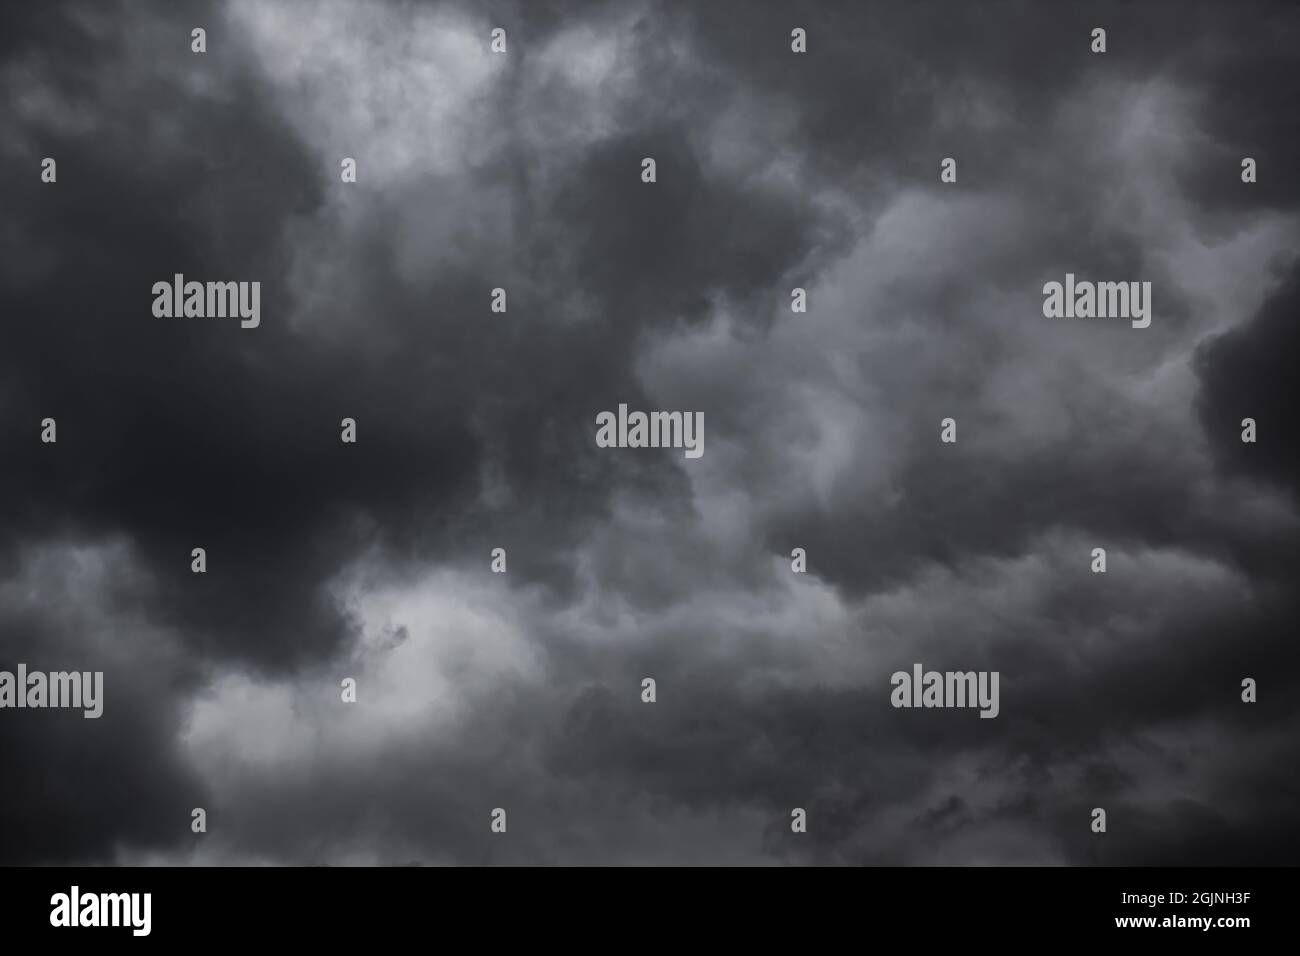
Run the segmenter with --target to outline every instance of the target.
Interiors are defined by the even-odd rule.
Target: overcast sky
[[[0,669],[104,671],[104,712],[0,710],[0,863],[851,864],[1295,864],[1300,856],[1300,654],[1295,650],[1300,524],[1294,389],[1300,280],[1300,11],[1286,3],[669,3],[160,2],[6,4],[0,27]],[[890,707],[891,673],[926,668],[1000,672],[1000,715]],[[596,447],[595,414],[618,408],[703,411],[705,454]],[[1042,285],[1065,277],[1152,282],[1152,323],[1043,317]],[[261,281],[261,323],[153,316],[153,282],[186,279]],[[490,311],[492,288],[508,289],[508,313]],[[494,807],[508,810],[508,833],[489,832]],[[357,444],[340,442],[341,418],[357,420]],[[57,419],[57,445],[39,441],[44,417]],[[1107,29],[1107,53],[1090,52],[1092,27]],[[940,183],[942,158],[957,159],[957,183]],[[340,182],[341,158],[356,158],[357,183]],[[793,807],[807,809],[808,833],[791,833]],[[490,52],[492,28],[507,30],[507,54]],[[942,418],[957,420],[957,443],[940,443]],[[1107,809],[1107,833],[1090,832],[1092,808]],[[641,182],[641,158],[657,159],[657,183]],[[1244,677],[1258,679],[1258,703],[1241,702]],[[807,54],[791,53],[792,28],[807,30]],[[1241,182],[1241,158],[1257,160],[1258,182]],[[1089,571],[1094,547],[1107,549],[1107,573]],[[190,572],[193,547],[206,548],[207,573]],[[807,550],[808,573],[792,573],[791,549]],[[807,289],[807,313],[790,311],[793,287]],[[207,53],[191,52],[192,28],[207,29]],[[57,182],[40,181],[42,158],[57,159]],[[1239,440],[1246,416],[1258,420],[1258,442]],[[190,832],[194,807],[207,810],[208,832]],[[508,573],[490,573],[496,547],[507,549]]]

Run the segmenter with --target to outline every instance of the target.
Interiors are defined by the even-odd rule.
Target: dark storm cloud
[[[701,57],[720,68],[732,82],[740,81],[798,104],[800,134],[815,161],[834,165],[839,176],[859,167],[911,182],[932,182],[938,156],[952,155],[957,145],[979,183],[997,182],[1011,171],[1050,111],[1070,89],[1095,78],[1128,79],[1161,75],[1194,56],[1213,30],[1227,33],[1216,43],[1227,49],[1269,27],[1231,13],[1219,4],[1033,3],[785,3],[773,1],[745,4],[743,15],[726,4],[677,3],[668,5],[697,40]],[[810,56],[790,63],[788,56],[791,28],[807,30]],[[1104,62],[1089,51],[1094,26],[1108,30],[1108,50]]]
[[[21,466],[5,471],[5,523],[11,543],[60,529],[92,534],[128,533],[167,584],[161,596],[167,615],[201,642],[211,626],[244,643],[246,654],[289,655],[296,644],[326,641],[329,617],[303,620],[321,564],[311,562],[320,510],[304,499],[303,428],[321,402],[302,379],[302,354],[281,330],[266,328],[260,353],[213,323],[158,325],[149,311],[151,284],[175,272],[208,279],[263,274],[279,216],[304,203],[301,153],[287,146],[247,89],[230,107],[200,101],[195,109],[173,85],[157,90],[139,78],[102,91],[89,83],[73,102],[94,115],[91,131],[70,141],[42,141],[43,152],[60,160],[58,185],[34,189],[29,177],[9,179],[6,189],[25,226],[22,242],[65,252],[39,281],[21,281],[5,288],[5,312],[22,318],[10,325],[4,362],[10,390],[6,451]],[[242,162],[231,143],[257,161],[258,176],[220,200],[223,228],[243,230],[228,236],[203,224],[216,190],[208,157]],[[120,45],[126,25],[117,20],[79,69],[91,76],[132,70]],[[213,579],[189,575],[188,554],[197,545],[211,553]],[[59,421],[59,444],[49,447],[32,441],[33,429],[46,415]],[[267,276],[267,308],[276,307],[275,274]],[[40,130],[25,130],[28,141],[40,139]]]
[[[1220,460],[1227,468],[1266,481],[1277,482],[1295,492],[1300,471],[1297,448],[1293,441],[1241,442],[1242,419],[1253,418],[1259,430],[1290,427],[1300,412],[1294,380],[1294,361],[1300,341],[1296,318],[1300,308],[1300,263],[1287,272],[1281,285],[1249,322],[1207,343],[1198,356],[1198,369],[1203,385],[1199,403],[1204,427]]]
[[[565,428],[556,449],[546,447],[547,420],[594,419],[594,408],[573,409],[572,376],[618,354],[596,343],[575,369],[552,338],[501,343],[467,316],[484,314],[490,275],[441,277],[431,292],[437,309],[460,321],[430,323],[427,300],[392,284],[382,268],[358,279],[369,307],[353,340],[320,347],[272,319],[253,334],[199,319],[162,325],[148,312],[152,282],[178,272],[197,279],[260,278],[267,314],[281,316],[293,303],[277,241],[287,218],[310,213],[323,200],[315,163],[266,109],[267,92],[241,76],[217,78],[223,95],[196,99],[176,87],[192,66],[184,43],[162,51],[168,83],[98,89],[90,78],[132,68],[121,45],[128,22],[107,21],[108,32],[79,64],[75,104],[94,117],[92,131],[66,141],[41,139],[42,150],[61,159],[57,189],[26,181],[9,186],[27,245],[68,251],[39,282],[23,281],[6,293],[5,311],[18,316],[7,351],[11,420],[7,527],[23,537],[70,524],[92,534],[127,532],[168,585],[162,597],[170,620],[206,649],[280,664],[304,653],[325,654],[343,638],[345,624],[318,593],[321,583],[372,536],[392,537],[394,546],[428,554],[431,530],[470,507],[481,449],[465,425],[494,394],[532,392],[541,400],[513,407],[487,423],[498,428],[509,478],[540,483],[523,494],[544,501],[553,491],[544,482],[574,454],[590,454],[585,435]],[[18,423],[50,415],[60,421],[60,444],[54,449],[34,443]],[[346,414],[359,420],[364,462],[340,447],[337,422]],[[187,36],[186,20],[176,16],[150,28],[154,40]],[[189,551],[207,547],[211,571],[202,579],[189,574]],[[387,332],[403,346],[373,359],[367,342]],[[64,33],[75,40],[83,35],[74,16]],[[506,361],[527,353],[537,362]]]
[[[608,274],[589,273],[604,309],[621,321],[559,337],[547,335],[545,307],[514,299],[540,333],[504,339],[479,321],[495,277],[474,272],[437,277],[431,293],[439,311],[462,321],[429,323],[428,298],[397,284],[383,265],[354,279],[370,307],[352,340],[315,342],[270,319],[248,340],[235,329],[199,320],[161,325],[148,312],[152,282],[180,271],[190,278],[259,278],[267,315],[287,313],[293,301],[278,240],[287,221],[312,214],[324,200],[316,163],[268,108],[269,93],[236,62],[194,59],[187,49],[190,10],[100,10],[72,4],[37,24],[44,38],[16,51],[15,97],[42,86],[87,126],[51,129],[41,113],[17,115],[12,133],[31,150],[15,160],[59,159],[57,188],[21,176],[6,179],[6,207],[22,225],[14,241],[34,259],[29,271],[14,269],[5,285],[5,312],[16,316],[5,353],[9,451],[4,494],[10,566],[17,566],[23,544],[55,533],[94,538],[125,533],[157,585],[149,597],[150,616],[213,664],[230,658],[278,668],[331,655],[350,624],[321,588],[349,558],[376,540],[411,558],[509,542],[516,575],[528,579],[565,560],[554,552],[626,464],[594,456],[582,423],[612,400],[636,398],[626,382],[636,325],[703,306],[702,293],[716,287],[744,290],[752,277],[791,253],[794,209],[741,201],[721,183],[709,183],[683,141],[663,155],[667,205],[648,202],[630,222],[617,210],[616,163],[637,153],[635,141],[600,148],[559,186],[543,214]],[[472,518],[481,448],[464,423],[477,421],[490,431],[517,507],[506,519]],[[703,264],[692,259],[715,212],[737,227],[737,250]],[[338,445],[336,423],[344,413],[360,420],[364,463]],[[668,273],[668,307],[641,301],[654,274]],[[36,444],[37,423],[48,414],[60,421],[58,446]],[[177,721],[169,698],[151,718],[164,738]],[[199,545],[208,551],[208,575],[191,575],[189,551]],[[204,17],[214,52],[225,37],[210,9]],[[187,82],[197,74],[217,92],[196,95]],[[698,200],[705,208],[680,223],[668,213],[688,212]],[[33,793],[50,781],[31,766]],[[146,846],[127,819],[123,835]],[[93,856],[109,844],[86,844],[80,852]],[[646,235],[661,251],[641,256]]]
[[[204,785],[182,754],[176,733],[189,697],[199,685],[203,673],[168,636],[132,609],[154,605],[158,586],[137,570],[129,548],[120,541],[88,549],[63,541],[24,550],[0,587],[0,628],[4,657],[0,668],[12,672],[17,662],[26,663],[29,670],[102,672],[101,715],[86,720],[80,710],[6,710],[0,725],[0,746],[5,774],[0,819],[5,864],[62,863],[109,858],[124,844],[156,848],[172,847],[187,828],[191,808],[204,805]]]
[[[1284,377],[1296,277],[1249,317],[1266,290],[1231,292],[1295,247],[1289,169],[1295,16],[1263,4],[1249,17],[1217,5],[845,4],[230,4],[218,6],[62,5],[5,30],[4,277],[3,428],[4,660],[57,652],[82,669],[112,648],[109,709],[91,768],[68,764],[86,732],[70,723],[0,722],[24,783],[0,802],[3,830],[38,821],[7,858],[310,862],[1282,862],[1294,857],[1295,815],[1277,795],[1292,786],[1295,658],[1287,641],[1296,516],[1274,489],[1294,485],[1295,458],[1278,439],[1294,408]],[[1041,325],[1039,288],[1068,271],[1158,284],[1153,327]],[[707,455],[700,462],[593,447],[594,414],[619,404],[705,410]],[[1003,672],[1001,717],[890,708],[889,674],[913,663]],[[172,276],[262,281],[262,327],[151,316],[151,284]],[[74,577],[76,546],[92,549],[100,576],[82,617],[58,613],[76,589],[20,598],[35,552],[56,541],[42,574]],[[83,804],[76,791],[102,770],[149,796]],[[509,29],[509,57],[484,54],[488,27]],[[1237,698],[1245,675],[1268,678],[1254,709]],[[510,840],[490,839],[487,813],[509,808]],[[1112,833],[1092,839],[1088,810],[1108,806]],[[808,548],[811,575],[790,580],[791,547]],[[342,673],[359,676],[359,704],[337,702]],[[958,156],[960,187],[936,182],[944,155]],[[1259,189],[1239,183],[1238,162],[1261,158]],[[1244,414],[1260,419],[1260,445],[1235,440]],[[213,832],[193,838],[188,811],[209,808]],[[938,444],[938,419],[957,416],[959,445]],[[1110,549],[1108,576],[1087,572],[1090,548]],[[337,182],[341,155],[358,156],[359,183]],[[208,26],[209,54],[188,52],[190,26]],[[788,312],[793,285],[810,289],[809,315]],[[35,440],[45,415],[60,420],[57,446]],[[791,27],[809,29],[809,55],[789,54]],[[1088,53],[1091,26],[1107,27],[1110,53]],[[509,549],[509,575],[486,573],[495,546]],[[60,160],[56,187],[36,179],[44,155]],[[791,807],[809,809],[809,834],[789,833]],[[341,417],[358,419],[357,446],[338,442]],[[658,159],[658,183],[638,182],[641,157]],[[508,315],[487,310],[495,286],[509,289]],[[208,574],[188,572],[194,546],[208,548]],[[653,707],[638,700],[644,675],[660,682]]]

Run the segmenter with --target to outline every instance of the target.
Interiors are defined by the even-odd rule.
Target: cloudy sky
[[[156,1],[6,4],[0,31],[0,669],[104,671],[104,712],[0,710],[0,862],[170,864],[1220,864],[1300,861],[1300,654],[1296,650],[1300,525],[1294,389],[1300,278],[1300,11],[1285,3],[1187,4],[616,2],[381,3],[254,0],[193,4]],[[705,454],[595,447],[595,415],[619,405],[704,412]],[[1067,274],[1152,284],[1152,323],[1043,318],[1042,284]],[[1000,672],[1001,714],[891,708],[890,674],[925,667]],[[151,285],[173,277],[261,282],[261,324],[153,316]],[[941,158],[957,159],[958,182],[940,183]],[[340,442],[341,418],[357,419],[357,444]],[[492,288],[508,289],[508,313],[490,311]],[[957,443],[939,442],[942,418],[957,419]],[[1108,573],[1090,572],[1092,548],[1107,549]],[[1258,679],[1258,703],[1241,702],[1242,678]],[[358,182],[340,182],[341,158],[356,158]],[[44,417],[57,419],[57,445],[39,441]],[[1091,808],[1107,809],[1107,833],[1091,833]],[[489,832],[495,807],[508,810],[508,833]],[[791,833],[793,807],[807,809],[808,833]],[[808,573],[791,572],[791,549],[807,549]],[[1258,443],[1239,440],[1245,416],[1258,420]],[[507,54],[490,52],[492,28],[507,30]],[[807,54],[790,52],[792,28],[807,30]],[[793,287],[807,289],[808,313],[790,311]],[[657,183],[641,182],[641,158],[657,159]],[[190,572],[193,547],[207,549],[207,573]],[[507,549],[508,573],[490,573],[495,547]],[[1089,50],[1095,26],[1107,28],[1107,53]],[[1258,183],[1240,181],[1245,156],[1258,161]],[[207,53],[191,53],[192,28],[207,30]],[[194,807],[208,811],[208,832],[190,832]],[[42,158],[57,159],[57,182],[40,181]],[[657,702],[641,702],[641,678],[657,680]]]

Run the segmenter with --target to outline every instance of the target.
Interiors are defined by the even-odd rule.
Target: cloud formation
[[[1294,9],[1170,3],[1067,6],[620,2],[587,9],[556,3],[342,3],[98,4],[73,0],[11,15],[1,43],[0,308],[10,319],[0,361],[0,665],[105,670],[105,715],[0,711],[0,863],[1184,864],[1296,862],[1296,546],[1300,539],[1290,366],[1300,285]],[[913,664],[1001,672],[1001,715],[891,709],[890,674]],[[1043,318],[1041,285],[1067,273],[1154,284],[1152,325]],[[151,316],[151,285],[172,276],[262,282],[261,327]],[[619,406],[703,411],[707,454],[596,448],[595,414]],[[508,809],[508,834],[489,833],[491,808]],[[942,157],[958,159],[958,183],[939,182]],[[1108,28],[1108,53],[1088,51],[1095,25]],[[791,808],[808,809],[808,833],[790,833]],[[792,27],[808,30],[808,54],[790,53]],[[1088,830],[1095,806],[1108,808],[1109,833]],[[1241,157],[1258,160],[1259,182],[1240,182]],[[208,809],[208,833],[190,832],[190,809]],[[957,444],[939,442],[940,419],[957,419]],[[1258,704],[1240,702],[1246,676],[1261,681]],[[58,420],[58,444],[38,441],[44,417]],[[357,444],[338,441],[342,417],[357,420]],[[1241,418],[1258,420],[1259,442],[1240,442]],[[1089,572],[1092,548],[1107,548],[1107,574]],[[191,548],[207,549],[207,573],[190,573]],[[194,26],[208,30],[208,53],[189,51]],[[357,704],[339,700],[344,676],[358,680]],[[488,569],[494,547],[508,550],[507,574]],[[508,53],[489,50],[494,26],[507,29]],[[357,183],[339,181],[342,158],[357,159]],[[38,177],[45,156],[58,159],[57,184]],[[793,548],[807,549],[808,574],[791,573]],[[793,287],[807,289],[808,313],[790,311]],[[639,180],[645,156],[657,159],[657,183]]]

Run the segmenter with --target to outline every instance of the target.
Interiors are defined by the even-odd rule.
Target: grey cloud
[[[1167,863],[1294,862],[1294,718],[1294,453],[1288,445],[1296,209],[1287,178],[1296,15],[1266,6],[1250,18],[1207,3],[1081,6],[619,3],[598,8],[535,4],[51,5],[49,16],[14,15],[0,43],[4,152],[1,307],[14,321],[0,360],[5,466],[0,482],[0,665],[26,657],[105,663],[115,689],[93,750],[80,723],[0,720],[6,766],[23,782],[0,797],[0,843],[7,861],[362,863]],[[1149,330],[1041,318],[1041,284],[1068,271],[1157,283],[1157,316]],[[263,281],[263,325],[254,332],[148,314],[150,284],[174,274]],[[704,459],[595,448],[594,415],[618,404],[705,411]],[[912,664],[1002,672],[1001,717],[891,709],[888,676]],[[488,25],[510,30],[510,56],[486,53]],[[1239,183],[1237,161],[1261,157],[1259,189]],[[1112,832],[1094,839],[1086,813],[1107,805]],[[188,29],[209,25],[209,54],[189,54]],[[494,806],[510,811],[510,839],[487,832]],[[1259,417],[1261,443],[1241,446],[1237,421]],[[1091,56],[1086,33],[1106,25],[1112,52]],[[359,676],[359,703],[338,702],[340,675]],[[1239,703],[1239,679],[1261,678],[1260,703]],[[938,159],[959,158],[959,184],[938,183]],[[810,30],[807,57],[788,53],[793,25]],[[58,445],[35,440],[43,416],[59,418]],[[337,182],[342,155],[358,157],[359,183]],[[59,157],[56,187],[36,178],[43,155]],[[211,810],[209,834],[188,832],[194,805]],[[958,418],[958,445],[939,444],[938,421]],[[809,289],[809,313],[789,312],[791,286]],[[83,796],[108,775],[123,784],[94,803]],[[358,419],[358,445],[338,442],[341,417]],[[809,575],[789,572],[792,547],[808,548]],[[1107,575],[1087,571],[1096,545],[1110,551]],[[809,833],[789,833],[793,806],[809,810]],[[193,546],[208,548],[208,574],[189,573]],[[639,182],[641,157],[657,158],[659,182]],[[657,678],[659,702],[639,702],[641,677]],[[509,551],[508,575],[487,571],[496,546]],[[487,309],[496,286],[510,292],[506,316]]]

